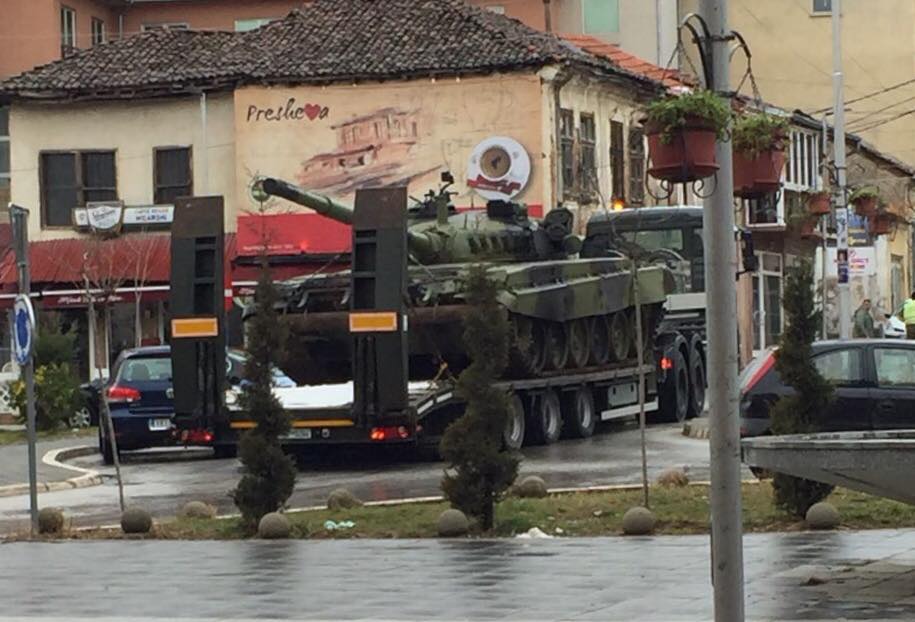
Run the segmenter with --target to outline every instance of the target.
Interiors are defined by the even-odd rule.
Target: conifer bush
[[[493,528],[495,503],[502,497],[517,476],[519,460],[512,454],[504,450],[502,439],[511,408],[509,397],[493,385],[505,369],[508,362],[510,331],[508,320],[497,301],[497,286],[489,279],[485,267],[474,264],[468,272],[466,296],[471,311],[465,316],[463,337],[471,362],[457,379],[457,393],[467,403],[464,415],[448,427],[441,442],[441,455],[449,465],[441,485],[444,495],[453,507],[478,520],[482,529],[489,530]]]
[[[816,368],[812,360],[812,343],[817,338],[822,314],[815,307],[813,270],[811,263],[805,260],[788,269],[783,298],[786,326],[777,351],[775,367],[783,382],[794,389],[793,394],[779,398],[770,411],[772,433],[778,435],[808,433],[813,431],[817,416],[825,411],[833,398],[833,389]],[[831,485],[777,473],[773,479],[776,506],[802,519],[810,507],[828,496],[834,490]]]

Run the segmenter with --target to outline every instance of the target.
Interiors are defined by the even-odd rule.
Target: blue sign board
[[[34,311],[30,300],[27,296],[21,295],[16,298],[14,306],[14,320],[13,343],[16,360],[20,366],[26,365],[30,360],[34,346],[35,330],[35,320]]]

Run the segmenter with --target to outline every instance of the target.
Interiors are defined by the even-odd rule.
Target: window
[[[640,127],[630,126],[628,139],[629,159],[629,203],[638,206],[644,204],[645,166],[646,161],[646,157],[643,131]]]
[[[625,201],[625,159],[624,128],[623,123],[616,121],[610,121],[610,163],[612,191],[612,198]]]
[[[619,32],[619,0],[582,0],[583,31],[587,34],[602,34],[615,33]]]
[[[99,45],[106,42],[106,30],[105,23],[103,20],[96,18],[92,18],[91,23],[91,37],[93,46]]]
[[[580,189],[584,194],[589,194],[597,188],[596,141],[596,129],[594,115],[582,113],[580,117],[580,134],[581,166],[579,179]]]
[[[821,188],[820,177],[820,153],[819,136],[811,132],[793,130],[791,134],[785,176],[786,188],[797,190],[816,190]]]
[[[159,358],[129,358],[124,361],[119,370],[117,379],[129,382],[157,381],[168,382],[172,381],[172,374],[171,359],[166,357]],[[133,344],[128,343],[126,347],[131,347]],[[114,305],[121,308],[124,305]],[[129,312],[133,313],[132,308]],[[123,323],[126,325],[131,323]]]
[[[773,194],[769,194],[758,198],[745,200],[745,204],[748,222],[751,225],[779,224],[779,203],[775,200],[779,197]]]
[[[235,32],[245,32],[253,30],[274,21],[275,18],[255,18],[253,19],[247,19],[235,20]]]
[[[154,199],[155,204],[172,204],[177,197],[189,196],[193,195],[193,182],[191,164],[191,147],[174,147],[172,148],[155,148],[154,181],[155,188]]]
[[[184,22],[177,23],[150,23],[141,25],[141,31],[144,32],[154,30],[187,30],[190,28],[188,23]]]
[[[812,0],[812,13],[826,13],[831,12],[832,8],[831,4],[831,0]]]
[[[574,152],[574,116],[572,110],[560,110],[561,162],[563,190],[566,193],[572,192],[574,186],[575,179]]]
[[[915,386],[915,350],[903,348],[878,348],[874,350],[876,372],[878,385],[882,387],[891,386]]]
[[[68,7],[62,6],[60,11],[61,27],[61,56],[65,57],[73,53],[76,48],[76,14],[74,10]]]
[[[66,227],[72,225],[72,209],[92,201],[117,200],[115,160],[115,151],[93,151],[75,152],[45,152],[40,155],[40,176],[42,212],[42,225],[49,227]]]
[[[9,107],[0,106],[0,207],[5,207],[10,199],[10,151],[9,128]]]
[[[813,363],[821,375],[829,382],[836,385],[858,384],[863,380],[860,349],[840,349],[813,356]]]

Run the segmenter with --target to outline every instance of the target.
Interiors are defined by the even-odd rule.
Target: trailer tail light
[[[183,430],[181,437],[183,442],[187,444],[207,444],[211,443],[213,439],[213,434],[208,430],[202,429]]]
[[[141,396],[140,392],[136,389],[129,387],[114,385],[107,390],[107,398],[110,403],[131,403],[140,400]]]
[[[668,371],[673,369],[674,365],[673,361],[670,357],[664,356],[660,358],[660,369],[664,371]]]
[[[405,426],[386,426],[382,427],[375,427],[370,430],[370,439],[373,441],[381,441],[406,440],[410,438],[410,430]]]

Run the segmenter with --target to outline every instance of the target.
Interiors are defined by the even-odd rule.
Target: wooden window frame
[[[86,149],[84,150],[43,150],[39,152],[39,163],[40,225],[42,230],[67,230],[73,227],[71,213],[71,223],[67,225],[48,224],[48,216],[47,185],[45,176],[44,155],[73,155],[76,186],[77,201],[73,208],[84,207],[86,203],[85,196],[87,189],[84,176],[83,157],[89,154],[100,154],[111,155],[113,159],[115,186],[111,188],[93,187],[87,190],[96,190],[113,189],[116,198],[118,194],[118,180],[117,149]]]
[[[166,204],[159,201],[159,195],[160,189],[178,188],[184,186],[161,186],[157,185],[158,173],[158,156],[159,152],[169,151],[184,150],[188,151],[188,164],[189,196],[193,196],[195,184],[193,162],[193,145],[172,145],[168,146],[153,147],[153,204]]]
[[[575,192],[577,179],[576,174],[577,170],[575,152],[575,118],[574,111],[570,109],[560,109],[560,147],[559,156],[563,195],[568,196]]]
[[[644,131],[635,124],[629,124],[627,152],[629,172],[629,189],[628,200],[632,205],[641,206],[645,204],[645,191],[647,160],[647,155],[644,140]]]
[[[77,32],[77,15],[76,10],[71,7],[64,5],[60,5],[60,42],[61,58],[65,58],[76,51],[78,47]],[[69,14],[71,18],[70,22],[69,42],[67,37],[66,18]]]
[[[598,134],[596,118],[594,114],[589,112],[579,112],[579,150],[578,167],[580,172],[579,177],[579,192],[584,197],[589,197],[595,194],[599,187],[597,152]],[[587,138],[584,131],[587,121],[590,126],[593,135]]]
[[[625,202],[627,194],[626,190],[625,167],[626,160],[625,135],[625,126],[623,122],[611,119],[609,125],[609,147],[608,151],[610,160],[611,186],[611,201],[619,200]]]
[[[96,17],[91,17],[91,42],[93,47],[107,42],[107,30],[105,21]]]

